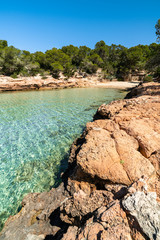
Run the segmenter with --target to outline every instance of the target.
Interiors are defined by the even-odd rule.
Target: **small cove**
[[[103,103],[108,103],[113,100],[123,98],[126,94],[125,92],[117,89],[93,88],[83,88],[79,89],[66,89],[47,91],[19,92],[5,93],[0,94],[0,181],[0,226],[2,226],[5,220],[11,215],[16,213],[24,195],[30,192],[37,192],[48,191],[52,186],[56,186],[60,182],[59,175],[60,171],[64,171],[67,166],[67,160],[69,149],[72,143],[82,132],[87,122],[92,121],[93,115],[96,111],[97,107]]]

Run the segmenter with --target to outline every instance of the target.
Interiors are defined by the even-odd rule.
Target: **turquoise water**
[[[66,168],[69,148],[75,138],[81,134],[85,126],[86,122],[91,121],[94,113],[99,105],[103,103],[107,103],[114,99],[124,98],[125,93],[121,91],[113,89],[67,89],[48,91],[19,92],[9,93],[1,93],[0,96],[0,179],[0,224],[1,226],[8,216],[16,213],[24,195],[30,192],[40,192],[45,190],[49,190],[51,186],[55,186],[59,182],[58,173]]]

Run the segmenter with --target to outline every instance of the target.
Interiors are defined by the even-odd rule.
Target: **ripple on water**
[[[24,92],[4,93],[0,94],[0,133],[1,137],[0,144],[0,223],[1,228],[6,219],[10,215],[15,214],[24,195],[30,192],[41,192],[45,190],[49,190],[51,186],[55,186],[60,181],[59,176],[59,172],[64,170],[67,165],[68,152],[71,144],[75,138],[79,136],[85,126],[86,122],[91,121],[94,113],[98,106],[103,103],[107,103],[114,99],[123,98],[125,93],[115,89],[71,89],[47,91]]]

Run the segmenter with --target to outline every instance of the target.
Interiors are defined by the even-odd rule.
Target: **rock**
[[[102,129],[100,131],[94,130],[89,131],[86,137],[86,142],[81,148],[77,156],[77,162],[83,170],[85,172],[89,174],[93,177],[96,176],[104,180],[109,180],[115,183],[123,183],[127,185],[131,183],[121,163],[120,162],[121,160],[116,149],[115,141],[113,139],[110,134],[106,130]],[[115,169],[117,169],[116,173]]]
[[[89,240],[102,239],[100,238],[102,231],[103,233],[104,228],[103,227],[100,223],[96,222],[91,224],[91,222],[90,224],[88,220],[86,224],[86,225],[80,234],[78,235],[77,240],[87,239]]]
[[[68,88],[91,87],[95,87],[100,86],[98,87],[104,86],[110,88],[117,88],[126,89],[137,85],[138,83],[125,82],[121,83],[115,82],[105,84],[100,83],[99,73],[96,74],[88,75],[84,76],[76,75],[71,78],[67,79],[64,75],[61,75],[59,79],[56,79],[49,75],[45,77],[45,79],[39,75],[38,75],[34,77],[22,77],[14,79],[13,78],[1,75],[0,78],[0,92],[7,91],[15,91],[32,90],[51,89]],[[104,74],[100,74],[102,78],[102,76]]]
[[[67,81],[63,78],[59,80],[56,79],[50,76],[47,76],[46,79],[41,79],[43,78],[39,76],[33,77],[23,77],[16,79],[14,79],[10,77],[2,76],[4,77],[0,77],[0,91],[11,91],[30,90],[50,89],[64,88],[83,87],[84,87],[96,84],[91,82],[87,80],[89,79],[79,79],[77,78],[71,79],[68,81]],[[96,80],[97,82],[97,77]]]
[[[135,217],[141,228],[144,233],[151,239],[155,240],[159,240],[160,238],[160,205],[157,203],[156,198],[156,193],[152,192],[150,192],[146,194],[143,192],[137,191],[130,196],[123,200],[122,203],[123,207],[133,216]]]
[[[150,122],[150,119],[135,119],[128,122],[126,122],[120,123],[121,128],[125,130],[128,135],[130,135],[134,137],[138,142],[140,149],[141,154],[145,157],[148,158],[155,152],[157,152],[160,148],[159,144],[160,140],[160,134],[154,128],[154,124],[153,126]],[[157,121],[157,125],[160,126],[160,123],[158,122]],[[145,133],[147,134],[144,134]]]
[[[28,194],[22,201],[22,210],[16,215],[9,218],[5,224],[4,228],[0,234],[0,240],[4,240],[5,239],[10,240],[14,239],[19,240],[27,239],[25,240],[40,240],[45,238],[45,236],[55,233],[60,229],[53,227],[50,223],[51,221],[50,216],[65,200],[67,196],[65,192],[63,184],[61,184],[57,189],[53,189],[49,192]]]
[[[84,229],[82,228],[80,233],[77,238],[78,239],[92,239],[90,240],[97,239],[106,239],[117,240],[121,239],[126,240],[131,240],[130,229],[129,227],[127,218],[125,213],[120,206],[120,205],[119,201],[115,201],[106,209],[107,208],[102,208],[98,209],[96,214],[95,214],[98,218],[94,220],[93,218],[89,219],[86,223]]]
[[[159,89],[159,83],[151,82],[149,83],[145,83],[141,84],[137,87],[133,88],[126,96],[125,98],[129,98],[138,97],[144,95],[158,95],[160,94]]]
[[[62,240],[75,240],[77,235],[78,227],[74,226],[75,227],[70,226],[67,231],[68,232],[64,234],[62,238]]]
[[[89,214],[90,215],[98,208],[109,203],[107,202],[110,202],[110,194],[108,195],[106,191],[94,191],[92,194],[88,195],[81,190],[77,193],[74,193],[73,197],[69,198],[61,207],[61,209],[60,209],[62,213],[61,216],[60,215],[62,221],[70,224],[74,224],[79,225],[84,216],[88,215]]]
[[[28,234],[24,240],[42,240],[46,237],[43,235],[39,235],[39,236],[32,234]]]
[[[158,116],[160,116],[160,98],[156,96],[156,97],[145,96],[137,99],[117,101],[105,106],[103,104],[98,110],[98,114],[103,117],[110,118],[110,119],[97,120],[92,123],[87,124],[87,133],[85,137],[85,141],[81,147],[76,157],[75,157],[78,164],[85,173],[89,174],[93,177],[97,176],[101,179],[110,181],[114,183],[119,183],[128,185],[139,178],[143,175],[151,176],[155,170],[159,170],[159,155],[154,153],[159,152],[160,132],[160,120]]]

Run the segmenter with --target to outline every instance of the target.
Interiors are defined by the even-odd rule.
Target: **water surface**
[[[51,186],[55,186],[59,179],[57,180],[58,172],[66,169],[68,152],[73,140],[81,134],[85,126],[86,122],[91,121],[94,113],[99,105],[103,103],[108,103],[115,99],[123,98],[125,93],[119,90],[113,89],[108,89],[95,88],[91,89],[67,89],[48,91],[18,92],[0,94],[0,227],[8,216],[16,213],[22,199],[24,195],[30,192],[41,192],[45,190],[49,190]]]

